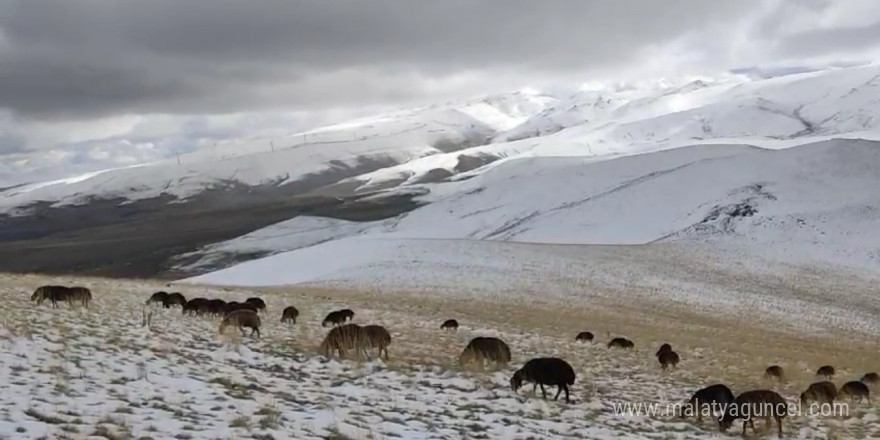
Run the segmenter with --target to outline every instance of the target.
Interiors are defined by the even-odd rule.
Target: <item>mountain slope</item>
[[[742,146],[698,146],[591,163],[575,158],[534,158],[507,162],[466,181],[433,185],[426,205],[396,218],[365,224],[298,218],[205,250],[207,257],[257,245],[260,236],[272,236],[272,245],[262,250],[274,252],[300,248],[312,253],[351,237],[378,239],[371,246],[389,239],[460,239],[570,244],[643,244],[661,241],[706,242],[765,258],[792,263],[816,263],[840,265],[880,272],[880,205],[880,143],[871,141],[833,140],[782,150],[766,150]],[[366,260],[352,259],[333,262],[341,273],[369,264],[369,254]],[[316,277],[327,275],[324,270],[315,272]],[[223,279],[223,270],[215,276]]]

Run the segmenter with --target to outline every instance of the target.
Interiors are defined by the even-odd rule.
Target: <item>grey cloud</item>
[[[708,26],[745,11],[747,2],[709,2],[694,0],[647,2],[633,0],[597,1],[398,1],[279,1],[241,2],[232,0],[121,2],[99,0],[87,2],[21,0],[0,16],[0,24],[8,47],[0,54],[0,104],[28,117],[86,118],[121,112],[214,113],[284,107],[308,108],[339,104],[346,100],[359,102],[400,101],[424,96],[418,81],[471,69],[521,75],[580,70],[632,61],[639,48],[674,38],[684,30]],[[379,84],[384,76],[396,86],[380,95],[364,91]],[[335,84],[325,84],[320,76],[341,71]],[[316,83],[330,88],[318,93],[306,88]],[[335,97],[333,87],[339,88],[345,96]],[[363,84],[358,78],[361,73],[368,78]]]

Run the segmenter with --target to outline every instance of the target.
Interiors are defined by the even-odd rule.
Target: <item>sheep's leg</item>
[[[557,385],[558,389],[556,394],[553,400],[555,401],[559,399],[558,398],[562,391],[562,385]]]
[[[543,397],[545,399],[547,398],[546,391],[543,384],[539,384],[542,391]]]
[[[538,386],[537,382],[533,384],[533,388],[532,395],[535,395],[536,394],[537,386]]]
[[[742,436],[745,437],[746,435],[746,429],[748,425],[748,421],[743,420],[742,431]]]
[[[782,417],[778,415],[776,415],[775,418],[778,428],[778,437],[781,438],[782,436]]]
[[[563,389],[564,389],[566,401],[566,403],[570,403],[569,388],[570,387],[566,384]]]

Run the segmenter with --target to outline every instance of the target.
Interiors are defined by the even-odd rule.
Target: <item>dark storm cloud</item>
[[[631,61],[641,47],[675,38],[686,29],[705,27],[743,13],[750,2],[709,2],[694,0],[651,2],[633,0],[597,1],[408,1],[242,1],[222,0],[200,1],[21,1],[4,4],[0,17],[0,104],[24,116],[78,118],[122,112],[209,113],[285,107],[325,106],[382,100],[403,100],[426,93],[417,82],[466,70],[497,71],[523,75],[593,68]],[[394,78],[394,86],[381,91],[383,80]],[[336,72],[332,82],[321,77]]]

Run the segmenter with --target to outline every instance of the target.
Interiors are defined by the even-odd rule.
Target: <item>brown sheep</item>
[[[49,300],[53,307],[54,308],[58,308],[57,303],[60,301],[68,301],[70,296],[70,290],[68,287],[57,285],[46,285],[37,288],[31,298],[31,300],[36,302],[37,306],[41,305],[44,301]]]
[[[345,324],[331,329],[319,347],[319,352],[328,357],[334,352],[337,352],[340,358],[344,358],[347,351],[353,350],[357,358],[367,357],[366,351],[368,344],[366,333],[362,327],[356,324]]]
[[[784,378],[784,371],[781,366],[773,365],[766,368],[764,376],[767,378],[774,378],[781,382]]]
[[[777,422],[778,430],[778,436],[782,438],[782,419],[787,416],[788,406],[784,398],[774,391],[768,390],[754,390],[741,393],[728,408],[719,420],[719,427],[721,432],[725,432],[732,424],[735,419],[744,418],[742,436],[745,437],[746,427],[750,426],[755,433],[754,419],[759,416],[765,419],[768,426],[771,417]]]
[[[871,404],[870,395],[870,391],[866,384],[860,381],[850,381],[843,385],[838,392],[838,396],[850,396],[851,400],[855,401],[857,397],[860,404],[863,399],[867,399],[868,403]]]
[[[482,369],[486,360],[494,362],[497,365],[506,365],[511,359],[511,353],[508,345],[500,339],[493,337],[474,337],[467,345],[459,357],[459,364],[464,365],[473,362],[477,362]]]
[[[666,343],[663,343],[659,348],[655,355],[656,356],[660,356],[660,354],[665,352],[672,351],[672,348],[670,344]]]
[[[579,333],[576,336],[575,341],[580,342],[588,342],[592,343],[594,339],[594,334],[588,331],[584,331]]]
[[[224,334],[225,330],[227,326],[237,326],[243,335],[245,334],[244,329],[246,327],[252,329],[251,335],[252,337],[255,333],[257,338],[260,338],[260,331],[261,321],[257,313],[251,309],[239,309],[231,312],[225,315],[220,324],[219,329],[219,334]]]
[[[87,308],[92,298],[92,294],[89,288],[79,286],[75,286],[70,288],[69,302],[71,305],[75,302],[77,302],[81,305]]]
[[[363,327],[367,341],[368,346],[371,348],[378,348],[379,357],[388,360],[388,352],[387,348],[390,344],[392,340],[390,333],[388,332],[386,328],[380,325],[368,325]]]
[[[288,322],[294,324],[296,323],[296,320],[299,314],[298,308],[291,306],[287,306],[282,312],[281,323],[286,323]]]
[[[835,370],[833,366],[829,365],[826,365],[819,368],[816,373],[817,376],[824,377],[829,380],[831,380],[835,374]]]
[[[459,324],[457,320],[453,319],[448,319],[442,323],[441,328],[450,331],[457,331]]]
[[[169,308],[172,306],[178,305],[182,307],[187,303],[186,298],[180,293],[178,292],[168,293],[167,299],[167,303],[166,301],[167,307],[165,308]]]
[[[622,337],[618,337],[613,339],[607,344],[608,348],[632,349],[634,348],[634,342]]]
[[[864,375],[860,380],[864,383],[868,385],[875,386],[880,383],[880,375],[874,372],[872,372]]]
[[[676,368],[678,363],[680,359],[678,354],[674,351],[663,351],[657,356],[663,370],[666,370],[669,365],[672,365],[673,368]]]
[[[831,381],[824,381],[822,382],[817,382],[810,385],[807,390],[800,394],[799,399],[801,406],[806,405],[813,401],[821,404],[825,403],[832,404],[837,395],[837,388]]]
[[[515,393],[522,386],[523,382],[530,382],[534,383],[533,392],[537,386],[540,386],[544,400],[547,398],[546,391],[543,385],[553,385],[558,387],[554,400],[558,399],[560,393],[565,392],[566,403],[570,403],[569,392],[569,388],[575,381],[576,377],[573,368],[565,361],[559,358],[535,358],[530,360],[521,368],[514,373],[510,380],[511,388]]]

